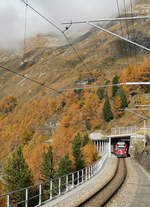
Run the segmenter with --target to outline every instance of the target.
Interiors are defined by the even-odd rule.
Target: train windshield
[[[124,146],[119,146],[117,147],[121,150],[124,150]]]

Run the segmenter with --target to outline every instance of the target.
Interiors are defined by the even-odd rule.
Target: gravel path
[[[128,175],[124,185],[123,186],[118,192],[116,196],[105,206],[107,207],[149,207],[150,205],[150,175],[137,163],[129,158],[127,158],[127,163]]]
[[[150,205],[150,174],[147,173],[138,163],[134,162],[134,165],[137,171],[137,173],[139,177],[139,181],[137,186],[137,190],[132,202],[130,206],[131,207],[149,207]]]

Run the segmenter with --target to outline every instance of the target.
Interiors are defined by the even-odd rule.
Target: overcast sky
[[[59,27],[60,23],[64,21],[77,20],[82,20],[86,19],[86,20],[110,17],[117,15],[116,0],[28,0],[28,3],[32,5],[36,9],[46,16],[46,17],[55,21]],[[9,48],[16,47],[16,45],[20,44],[20,41],[23,40],[24,34],[25,10],[25,4],[20,0],[0,0],[0,48]],[[56,30],[53,28],[30,9],[27,9],[27,37],[35,35],[39,33],[47,33],[51,31],[55,32]],[[123,0],[119,0],[120,8],[121,10],[123,7]],[[126,0],[127,4],[130,0]]]

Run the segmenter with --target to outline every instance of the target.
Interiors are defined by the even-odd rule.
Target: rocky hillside
[[[28,40],[26,45],[25,54],[21,51],[17,52],[11,51],[0,51],[0,64],[5,66],[30,78],[32,78],[58,90],[67,87],[73,87],[75,82],[79,79],[82,72],[87,73],[84,78],[90,78],[92,72],[95,70],[99,73],[106,79],[110,79],[115,72],[120,73],[120,69],[132,63],[140,64],[148,54],[140,48],[136,48],[123,41],[120,40],[98,30],[92,28],[89,32],[84,34],[79,38],[73,40],[74,46],[78,51],[83,61],[83,63],[67,43],[64,38],[59,36],[55,37],[51,35],[47,35],[43,36],[39,35]],[[5,69],[0,69],[1,78],[0,85],[0,96],[1,98],[8,95],[15,95],[22,101],[32,99],[40,94],[38,93],[44,90],[42,89],[43,88],[34,83],[17,76],[14,74],[4,70]],[[150,46],[149,33],[149,20],[140,20],[133,22],[125,22],[120,24],[119,22],[106,24],[105,27],[111,31],[129,38],[148,47]],[[148,13],[150,9],[150,1],[142,1],[142,6],[140,1],[136,1],[136,4],[134,8],[134,15]],[[130,15],[130,7],[126,15]],[[121,16],[125,16],[124,12]]]

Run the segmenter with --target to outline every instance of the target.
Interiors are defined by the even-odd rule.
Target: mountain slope
[[[24,145],[24,155],[34,175],[35,182],[39,182],[39,169],[42,157],[42,152],[47,150],[48,145],[43,142],[48,139],[53,139],[54,157],[57,163],[64,154],[68,151],[72,160],[73,160],[71,152],[72,141],[77,132],[80,132],[82,139],[85,134],[97,129],[104,130],[109,133],[112,127],[116,125],[126,126],[136,124],[140,127],[144,121],[128,112],[118,114],[118,108],[121,106],[116,104],[112,95],[112,88],[105,89],[104,93],[108,95],[114,116],[113,120],[109,122],[105,122],[103,116],[103,107],[105,99],[100,99],[97,94],[97,89],[80,91],[80,90],[65,92],[67,93],[57,94],[52,90],[49,89],[4,70],[0,68],[0,162],[1,167],[10,153],[15,149],[18,144]],[[39,35],[28,40],[26,45],[24,57],[22,52],[4,51],[0,50],[0,64],[13,70],[16,72],[38,81],[42,84],[58,90],[68,87],[78,87],[86,80],[93,80],[92,85],[99,85],[111,83],[114,75],[117,74],[120,78],[120,82],[127,81],[147,81],[149,70],[149,57],[141,66],[141,64],[149,54],[141,49],[130,46],[128,44],[98,30],[93,28],[80,37],[73,39],[73,45],[78,51],[83,62],[77,56],[69,45],[62,39],[48,35],[43,36]],[[122,23],[109,23],[105,25],[106,28],[116,33],[128,36],[127,31],[128,29],[130,38],[148,47],[150,43],[149,36],[149,20],[139,20],[140,24],[129,22],[127,27],[126,22]],[[144,104],[149,101],[149,90],[144,87],[136,86],[138,87],[124,87],[128,101],[129,107],[134,107],[136,103]],[[150,1],[143,1],[141,6],[141,1],[137,1],[135,7],[135,14],[139,13],[142,14],[149,11]],[[87,165],[94,161],[94,158],[90,156],[84,148],[84,157],[89,157]],[[2,99],[6,96],[14,96],[16,101],[11,109],[12,99]],[[129,63],[133,65],[128,67]],[[123,12],[122,16],[126,15]],[[144,113],[144,116],[148,114]]]
[[[80,72],[88,73],[87,78],[91,75],[89,71],[97,70],[101,74],[105,76],[109,79],[108,70],[112,73],[119,72],[121,68],[133,63],[140,64],[148,54],[148,53],[139,48],[136,48],[123,41],[118,39],[98,30],[92,29],[91,31],[74,41],[74,46],[78,51],[83,61],[82,63],[70,46],[68,46],[66,41],[62,38],[57,37],[55,38],[50,35],[42,36],[40,35],[27,41],[24,58],[22,60],[23,54],[20,50],[18,53],[1,51],[0,56],[0,64],[3,65],[28,77],[39,81],[58,90],[62,88],[74,86],[74,81],[79,79]],[[27,100],[36,96],[43,88],[27,80],[25,80],[0,68],[1,79],[0,86],[0,97],[3,97],[9,94],[18,96],[22,100]],[[129,38],[148,47],[150,46],[149,33],[149,20],[137,20],[133,25],[131,21],[127,23],[125,22],[121,24],[118,22],[112,24],[108,23],[105,27],[110,30],[123,36],[128,37],[128,31],[129,33]],[[142,5],[138,1],[135,7],[134,12],[135,14],[149,11],[150,1],[142,1]],[[88,65],[85,68],[84,64]],[[130,7],[128,12],[130,14]],[[62,46],[57,46],[62,44]]]

